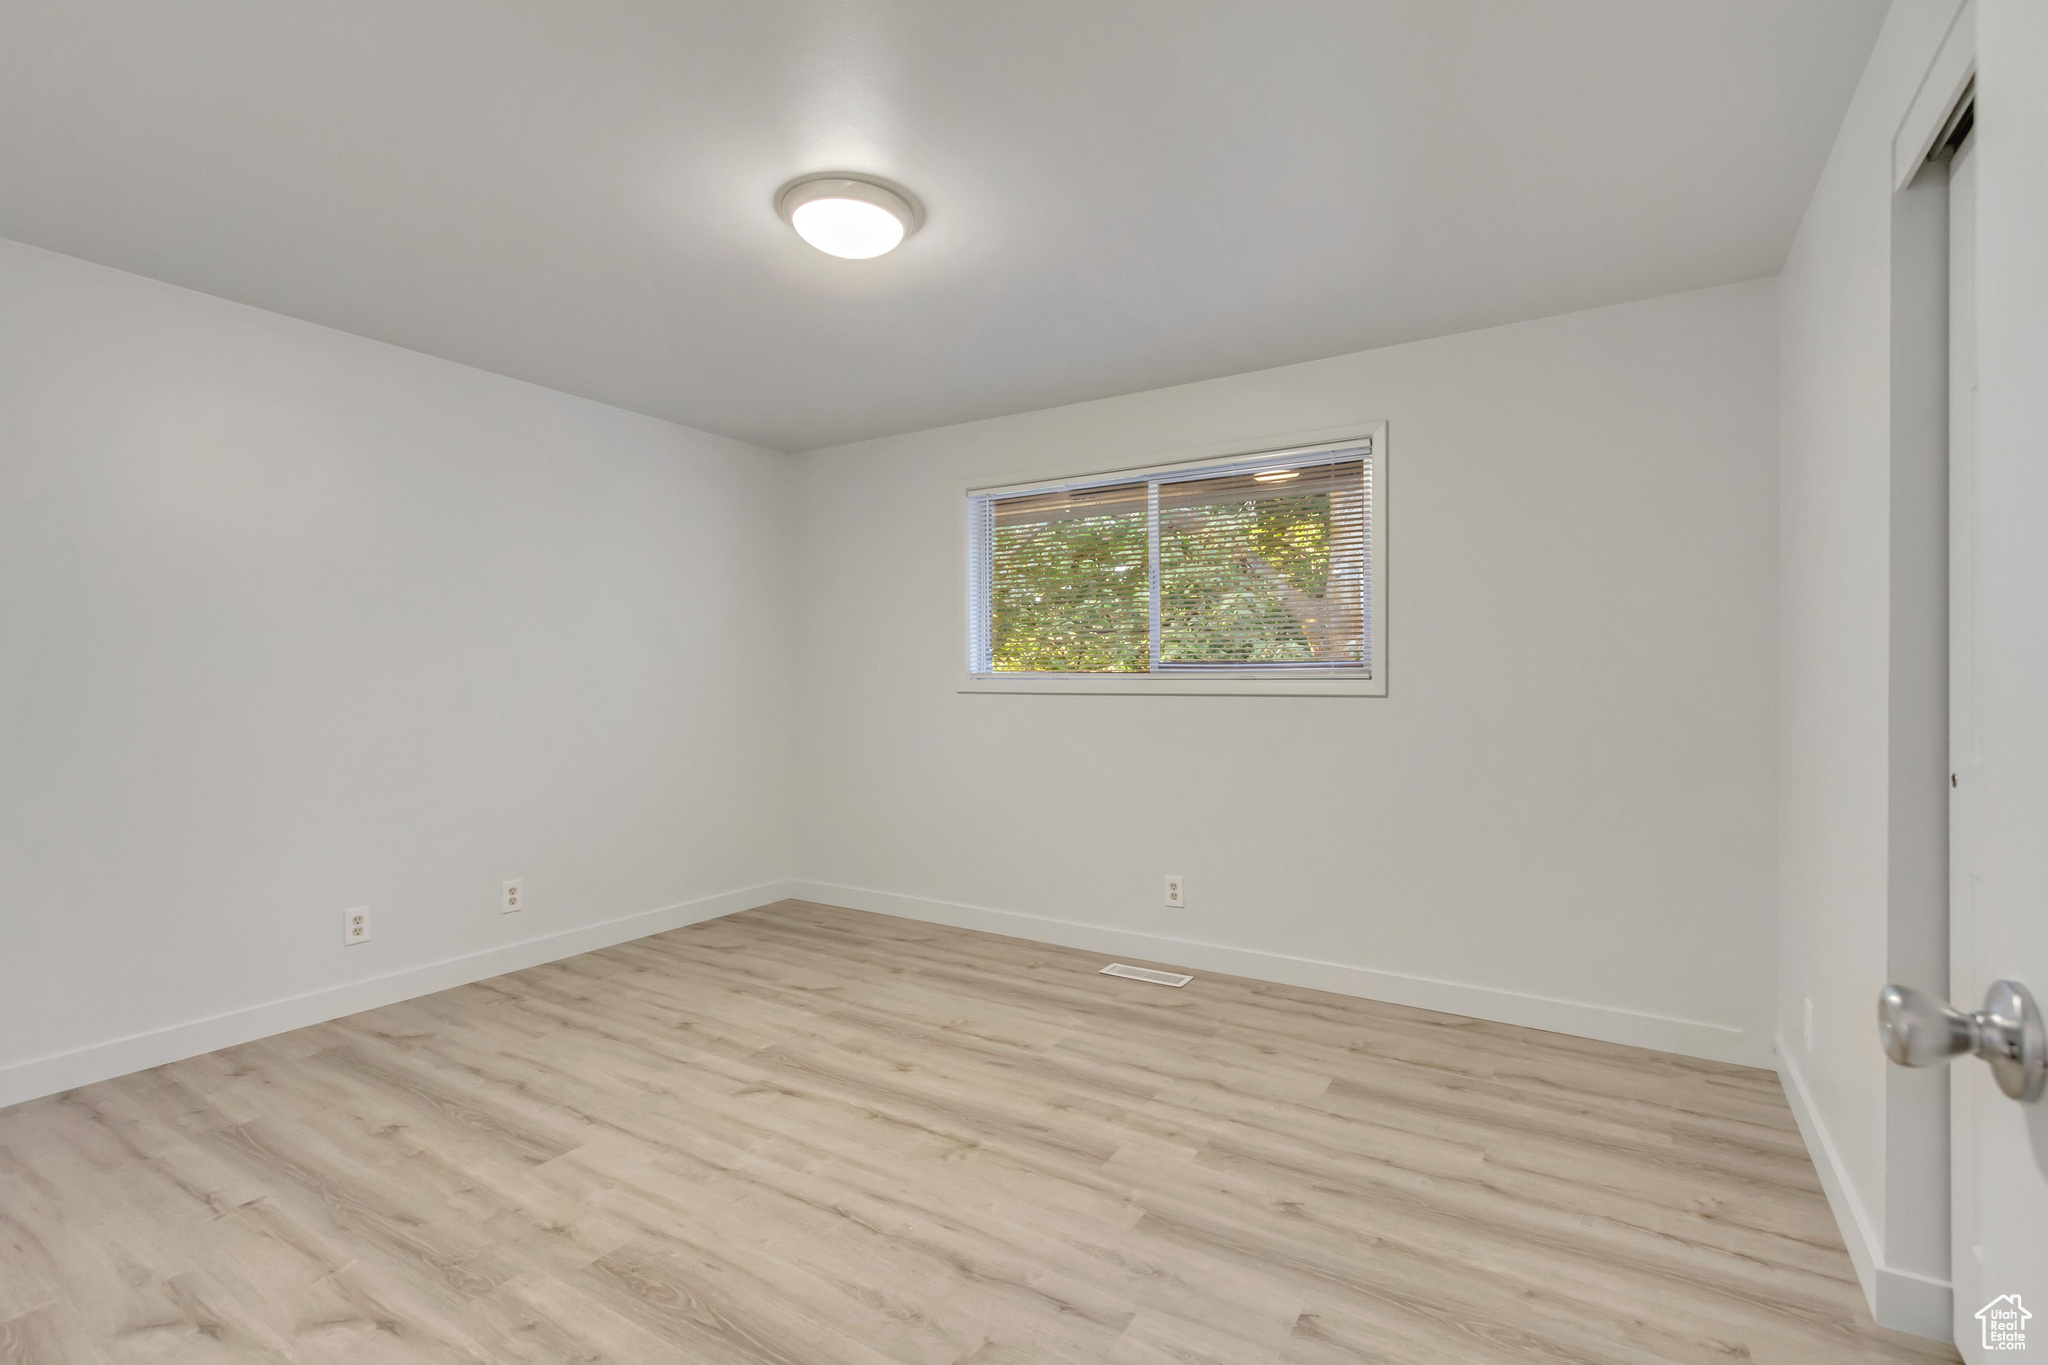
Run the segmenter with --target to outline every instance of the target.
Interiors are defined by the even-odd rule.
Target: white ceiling
[[[1777,272],[1880,21],[1885,0],[323,0],[0,0],[0,235],[788,451],[1248,370]],[[927,226],[893,256],[839,261],[806,248],[771,211],[774,190],[799,172],[865,170],[908,184],[928,205]]]

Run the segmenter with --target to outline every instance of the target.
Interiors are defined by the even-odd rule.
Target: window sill
[[[1146,695],[1369,696],[1386,696],[1384,678],[1212,676],[1199,677],[1138,674],[1017,674],[996,676],[966,676],[958,687],[960,693]]]

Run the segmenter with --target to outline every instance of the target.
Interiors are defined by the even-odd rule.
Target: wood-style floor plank
[[[983,1365],[1101,1361],[1124,1365],[1513,1365],[1798,1365],[1954,1362],[1953,1350],[1872,1326],[1810,1160],[1771,1073],[1206,973],[1181,991],[1100,976],[1097,955],[811,904],[787,902],[0,1110],[0,1362],[702,1362],[706,1365]]]

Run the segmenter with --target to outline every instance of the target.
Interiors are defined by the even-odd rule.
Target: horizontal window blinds
[[[1371,676],[1372,467],[1369,444],[1291,456],[1270,456],[1141,477],[1110,477],[1018,492],[970,495],[970,669],[971,673],[1260,673]]]
[[[1140,483],[994,500],[988,611],[996,666],[1008,671],[1144,672],[1149,669],[1148,487]]]

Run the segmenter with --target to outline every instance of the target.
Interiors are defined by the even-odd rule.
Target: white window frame
[[[1388,691],[1387,644],[1388,581],[1387,564],[1387,426],[1384,422],[1152,456],[1147,463],[1091,465],[1021,483],[964,487],[959,582],[965,603],[959,617],[964,627],[955,657],[963,661],[959,692],[1007,694],[1246,695],[1285,696],[1386,696]],[[1370,677],[1313,676],[1291,677],[1257,673],[1205,672],[1199,676],[1146,673],[974,673],[970,669],[974,641],[983,624],[976,621],[973,509],[977,498],[1042,492],[1085,481],[1129,478],[1133,481],[1260,458],[1296,458],[1368,444],[1371,495],[1368,513],[1370,576]]]

